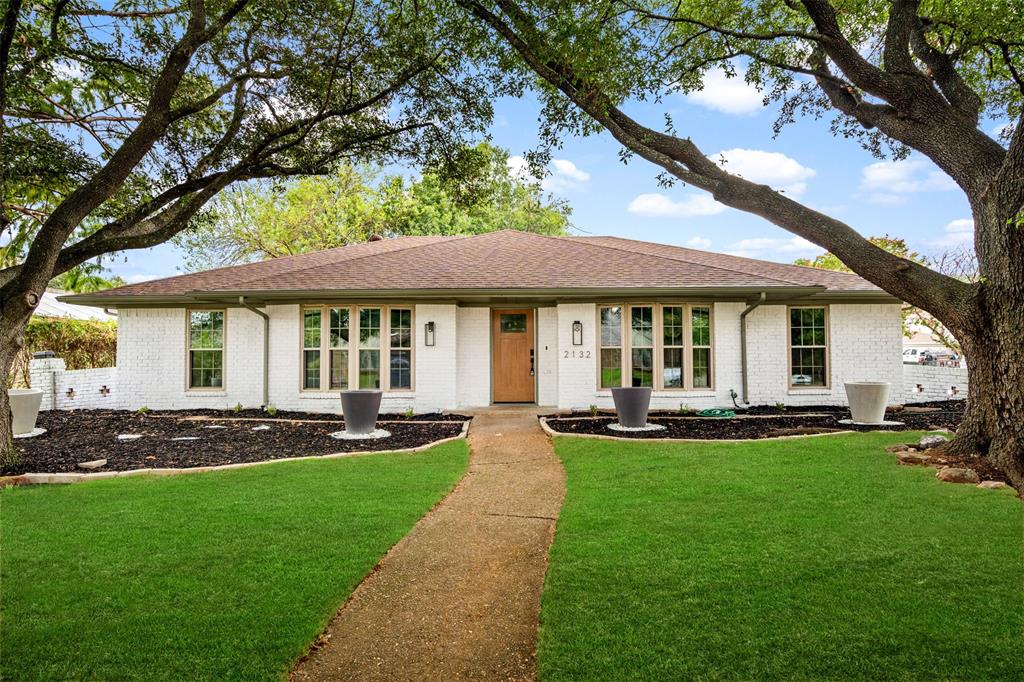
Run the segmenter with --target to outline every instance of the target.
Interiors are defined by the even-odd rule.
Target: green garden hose
[[[736,416],[734,411],[725,409],[715,408],[703,410],[697,413],[698,416],[703,417],[726,418],[733,418]]]

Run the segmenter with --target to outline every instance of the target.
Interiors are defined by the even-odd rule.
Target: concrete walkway
[[[536,408],[508,407],[477,411],[468,435],[471,454],[469,472],[453,492],[384,557],[377,571],[364,581],[328,627],[323,643],[291,673],[294,680],[527,680],[535,678],[535,653],[540,599],[549,546],[564,494],[564,473],[548,439],[538,425]]]

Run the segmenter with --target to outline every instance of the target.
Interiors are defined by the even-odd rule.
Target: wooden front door
[[[535,402],[535,370],[534,315],[532,309],[519,309],[515,310],[492,310],[492,354],[493,400],[497,403],[503,402],[530,403]]]

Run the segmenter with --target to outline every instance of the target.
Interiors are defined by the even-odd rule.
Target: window
[[[710,307],[700,306],[702,307],[693,306],[691,310],[692,362],[692,387],[697,388],[710,388],[711,384],[711,312]]]
[[[662,382],[663,388],[684,389],[683,360],[685,351],[684,344],[684,306],[663,306],[662,311],[663,349]]]
[[[412,310],[393,308],[390,311],[390,339],[389,343],[390,389],[411,389],[412,337]]]
[[[225,310],[194,310],[188,312],[189,329],[188,342],[188,388],[195,389],[223,388],[224,380],[224,330]]]
[[[599,307],[600,346],[598,386],[602,389],[623,386],[650,387],[657,390],[707,390],[713,388],[712,306],[695,304],[638,304],[629,306],[607,305]]]
[[[634,306],[630,308],[631,348],[631,386],[638,387],[654,387],[654,339],[653,306]]]
[[[827,344],[827,316],[825,307],[792,307],[790,311],[790,366],[791,372],[790,387],[828,387]]]
[[[413,310],[408,307],[366,307],[326,305],[304,307],[302,311],[301,388],[306,391],[333,391],[355,389],[411,390],[413,371]],[[382,372],[382,360],[386,370]]]
[[[329,344],[330,352],[329,360],[330,364],[329,374],[330,378],[330,388],[337,390],[347,390],[349,386],[349,351],[350,310],[346,308],[330,308]]]
[[[381,308],[359,308],[359,389],[373,389],[380,388],[380,354],[381,332]]]
[[[527,314],[500,314],[500,333],[525,333],[527,330]]]
[[[303,387],[307,389],[319,389],[321,385],[321,365],[320,361],[321,355],[321,319],[322,315],[320,309],[308,309],[303,312]]]
[[[622,386],[622,306],[600,307],[600,322],[601,344],[600,351],[599,384],[600,388],[608,388]]]

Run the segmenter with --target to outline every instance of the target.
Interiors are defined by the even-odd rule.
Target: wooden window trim
[[[787,376],[786,380],[787,390],[791,392],[800,392],[805,391],[810,392],[831,390],[831,376],[832,372],[830,318],[830,308],[828,304],[820,304],[818,305],[787,305],[785,325],[786,334]],[[824,313],[825,345],[825,384],[820,386],[796,385],[792,384],[792,338],[791,313],[792,309],[822,309]],[[817,348],[821,346],[797,346],[801,348]]]
[[[632,370],[631,311],[633,307],[653,307],[654,361],[654,385],[652,389],[655,393],[707,395],[716,391],[716,377],[715,308],[713,303],[702,301],[666,301],[658,303],[648,302],[625,303],[619,302],[597,303],[595,320],[596,340],[596,387],[599,392],[607,393],[611,387],[601,387],[601,308],[621,307],[623,312],[621,323],[622,340],[621,345],[622,387],[628,386]],[[665,388],[663,375],[664,363],[664,330],[663,307],[682,307],[684,312],[684,379],[683,386],[678,388]],[[692,336],[692,311],[694,307],[709,308],[710,341],[709,366],[709,387],[695,387],[693,385],[692,360],[693,349]]]
[[[209,307],[186,307],[185,312],[185,393],[195,393],[199,394],[208,393],[222,393],[227,391],[228,381],[227,363],[228,325],[227,308]],[[221,356],[222,385],[218,387],[191,387],[191,316],[192,312],[221,312],[223,316],[222,343],[220,348]],[[208,351],[217,349],[204,349]]]
[[[416,307],[412,304],[380,304],[317,303],[300,305],[299,316],[299,392],[305,395],[319,395],[358,388],[359,380],[359,311],[363,309],[379,309],[381,313],[381,341],[378,349],[380,353],[380,390],[385,393],[407,394],[415,392],[415,372],[417,357]],[[390,313],[392,309],[410,310],[411,323],[410,388],[392,388],[390,384]],[[330,388],[330,309],[349,309],[349,340],[348,353],[349,385],[346,389]],[[304,388],[304,311],[317,308],[321,313],[321,335],[320,342],[321,364],[320,370],[321,374],[320,389]]]

